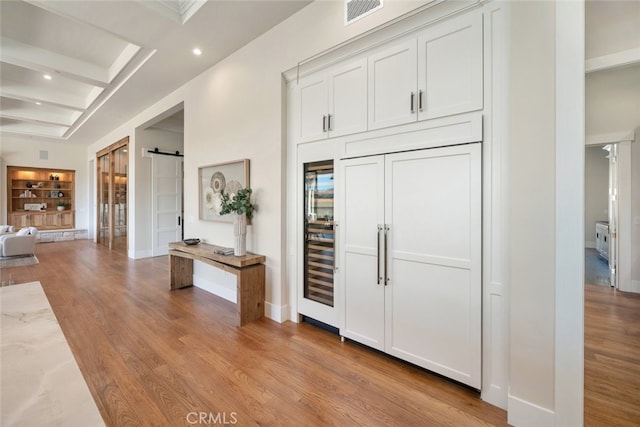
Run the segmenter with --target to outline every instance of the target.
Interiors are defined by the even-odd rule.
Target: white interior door
[[[386,315],[385,352],[479,389],[481,385],[481,181],[480,143],[460,146],[395,154],[386,156],[385,175],[385,219],[388,229],[387,248],[388,278],[385,297]]]
[[[381,255],[381,234],[378,227],[384,223],[384,156],[362,158],[341,161],[341,214],[342,222],[339,233],[341,260],[341,287],[344,291],[344,321],[340,331],[341,335],[380,350],[384,350],[384,288]]]
[[[152,256],[159,256],[168,254],[168,243],[182,240],[183,223],[182,218],[183,164],[183,159],[179,157],[160,155],[152,155],[152,162],[152,234]]]

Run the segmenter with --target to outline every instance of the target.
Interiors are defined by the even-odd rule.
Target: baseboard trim
[[[129,258],[136,259],[140,259],[153,257],[153,254],[151,250],[143,250],[141,251],[130,251],[129,254]]]
[[[289,309],[288,305],[284,305],[280,306],[269,302],[265,302],[265,317],[266,317],[279,323],[282,323],[290,319],[288,315]]]
[[[554,426],[555,420],[555,412],[509,394],[508,399],[508,424],[519,427],[537,427]]]

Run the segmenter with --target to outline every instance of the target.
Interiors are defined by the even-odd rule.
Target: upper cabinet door
[[[364,58],[331,70],[328,75],[329,97],[329,106],[327,128],[331,137],[335,137],[360,132],[367,130],[367,60]]]
[[[478,13],[469,13],[426,29],[418,38],[418,84],[419,92],[418,119],[423,120],[482,109],[483,105],[483,44],[482,15]]]
[[[300,118],[299,127],[299,142],[305,142],[327,138],[327,129],[326,125],[328,110],[328,93],[326,73],[316,73],[300,80],[299,87]]]
[[[368,129],[370,130],[412,122],[417,119],[417,69],[416,40],[412,38],[370,55],[368,59],[369,88]]]

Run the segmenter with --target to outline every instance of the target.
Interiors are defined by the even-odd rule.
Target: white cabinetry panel
[[[386,47],[370,55],[368,68],[369,76],[369,88],[368,129],[371,130],[477,110],[483,108],[483,46],[482,15],[478,13],[471,13],[432,26],[420,33],[390,47]]]
[[[482,109],[483,103],[483,50],[482,15],[478,13],[471,13],[432,27],[421,33],[418,38],[418,59],[419,119],[426,119]]]
[[[334,69],[329,71],[329,115],[327,125],[327,132],[329,137],[335,137],[368,130],[367,129],[367,63],[365,58]]]
[[[341,187],[342,225],[339,247],[341,252],[343,289],[345,290],[344,305],[344,322],[341,331],[342,335],[377,349],[384,350],[384,286],[382,282],[380,265],[381,235],[378,231],[378,225],[384,223],[384,156],[376,156],[342,161]]]
[[[342,160],[344,223],[341,247],[345,298],[343,335],[474,387],[480,388],[481,358],[481,144],[472,144],[346,160]]]
[[[301,79],[299,84],[300,126],[299,142],[306,142],[340,136],[367,130],[367,87],[366,58],[338,65],[328,70],[316,73]]]
[[[324,73],[312,75],[300,80],[299,87],[299,102],[300,106],[299,127],[299,133],[300,142],[316,140],[326,138],[326,134],[324,130],[323,116],[326,124],[328,96],[327,81]]]
[[[416,89],[417,67],[416,44],[415,38],[411,38],[403,42],[384,49],[369,56],[368,70],[369,76],[368,84],[369,88],[368,129],[372,130],[415,121],[417,117],[416,107],[417,97]]]
[[[386,156],[385,177],[385,220],[389,229],[387,247],[388,267],[387,274],[385,352],[480,389],[481,355],[481,189],[480,143],[462,146],[395,154]]]

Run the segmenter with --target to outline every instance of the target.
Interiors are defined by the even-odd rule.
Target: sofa
[[[14,233],[14,227],[11,225],[0,225],[0,235],[9,234]]]
[[[33,227],[24,227],[16,233],[0,234],[0,256],[4,257],[30,255],[34,253],[37,233],[37,228]]]

